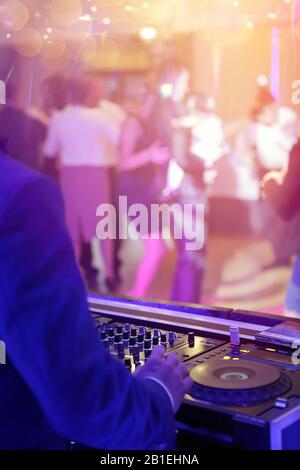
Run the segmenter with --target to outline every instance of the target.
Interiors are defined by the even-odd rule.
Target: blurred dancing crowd
[[[158,80],[146,81],[133,95],[118,102],[111,100],[106,91],[105,80],[100,74],[89,72],[77,77],[51,76],[42,83],[38,107],[24,110],[19,87],[7,83],[7,104],[0,107],[0,136],[2,150],[22,163],[55,179],[61,187],[65,205],[66,222],[76,255],[89,292],[114,292],[120,288],[122,274],[120,254],[122,239],[108,237],[100,242],[105,271],[101,277],[93,262],[93,247],[98,219],[96,212],[100,204],[111,204],[118,208],[120,194],[127,197],[128,205],[142,204],[149,209],[154,203],[177,204],[180,208],[187,204],[204,204],[206,222],[209,209],[209,200],[215,184],[220,181],[226,185],[226,175],[221,173],[225,162],[235,170],[237,177],[235,190],[237,195],[244,194],[245,198],[258,200],[265,227],[265,234],[272,245],[276,256],[273,265],[278,266],[293,263],[293,271],[286,297],[286,309],[300,314],[300,221],[298,216],[300,208],[300,157],[299,118],[292,109],[280,105],[272,95],[267,85],[259,86],[252,106],[247,117],[226,125],[216,113],[214,100],[203,93],[191,93],[188,88],[186,75],[181,73],[175,85]],[[190,240],[196,217],[192,210],[190,220],[182,220],[174,212],[170,227],[162,227],[158,230],[170,230],[170,237],[178,224],[184,224],[183,237],[175,240],[177,258],[170,300],[200,303],[205,272],[206,246],[195,250],[186,250],[186,241]],[[168,249],[163,238],[149,229],[143,234],[144,256],[137,269],[134,282],[129,291],[121,293],[135,297],[145,297]],[[120,215],[118,211],[118,226],[127,214]],[[207,233],[207,222],[202,230]]]

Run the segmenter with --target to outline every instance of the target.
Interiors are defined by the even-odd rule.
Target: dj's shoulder
[[[29,199],[35,199],[37,205],[45,199],[50,202],[51,198],[55,198],[60,197],[58,186],[55,182],[46,176],[36,171],[31,169],[7,155],[0,155],[0,201],[6,202],[2,205],[8,205],[17,199],[24,205],[26,205],[26,199],[29,203]]]

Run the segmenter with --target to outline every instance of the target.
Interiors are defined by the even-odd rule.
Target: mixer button
[[[194,332],[189,332],[188,335],[188,341],[189,347],[194,347],[195,343],[195,336]]]

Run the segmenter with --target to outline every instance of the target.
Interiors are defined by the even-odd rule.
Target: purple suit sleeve
[[[119,363],[112,359],[99,342],[94,324],[87,307],[85,290],[75,260],[70,240],[65,228],[61,196],[55,184],[43,177],[37,177],[22,189],[6,212],[5,221],[0,223],[0,299],[5,308],[0,317],[0,327],[5,340],[9,357],[23,379],[31,389],[50,424],[63,437],[93,448],[110,449],[146,449],[162,445],[173,446],[174,418],[169,398],[162,387],[150,381],[136,379]]]

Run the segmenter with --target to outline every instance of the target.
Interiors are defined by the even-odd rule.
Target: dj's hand
[[[168,390],[169,394],[172,399],[174,412],[177,412],[181,404],[185,394],[189,391],[193,383],[192,379],[189,376],[188,370],[180,360],[176,353],[171,353],[166,357],[164,357],[165,351],[164,347],[158,346],[154,348],[153,352],[144,366],[141,366],[136,370],[135,375],[139,378],[143,379],[148,378],[153,379],[161,383],[164,388]]]

